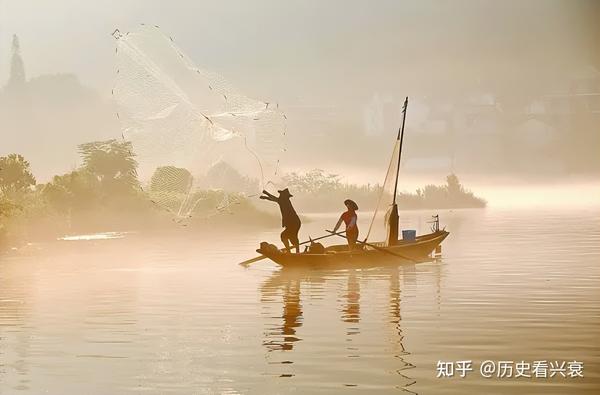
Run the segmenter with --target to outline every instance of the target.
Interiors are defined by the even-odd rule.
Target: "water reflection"
[[[328,333],[330,326],[324,322],[313,323],[327,338],[336,337],[344,340],[347,358],[361,358],[366,359],[369,355],[364,346],[377,339],[368,339],[374,325],[382,325],[387,338],[387,348],[395,360],[393,371],[396,377],[397,388],[412,393],[408,388],[417,382],[407,374],[408,370],[416,367],[404,358],[410,354],[403,345],[404,336],[401,323],[402,286],[411,287],[416,285],[417,270],[414,264],[401,265],[364,269],[317,269],[283,268],[275,272],[263,282],[260,288],[263,315],[268,317],[263,344],[268,353],[282,352],[283,360],[275,363],[293,365],[296,361],[295,354],[302,353],[295,349],[302,342],[315,342],[316,337],[307,332],[303,335],[303,328],[311,323],[306,322],[305,307],[321,310],[329,309],[332,305],[325,295],[330,295],[329,288],[336,287],[341,291],[335,307],[338,313],[338,325],[334,327],[335,333]],[[369,293],[364,300],[361,293],[363,284],[376,283],[377,292],[375,300]],[[294,377],[290,372],[279,375],[279,377]],[[355,383],[344,383],[344,386],[354,387],[359,385]],[[315,317],[323,317],[322,311],[313,313]],[[312,344],[306,344],[305,349],[317,348]],[[389,292],[380,292],[382,287],[387,287]],[[435,298],[439,300],[439,288]],[[272,314],[276,310],[281,314]],[[372,287],[365,287],[366,292]],[[346,381],[353,377],[345,377]],[[439,262],[433,264],[439,266]]]
[[[600,307],[598,295],[600,247],[599,213],[459,211],[448,215],[448,223],[464,221],[463,226],[452,225],[453,236],[444,243],[444,261],[394,267],[317,270],[281,270],[267,261],[243,271],[236,263],[246,258],[256,241],[246,235],[201,239],[196,238],[131,236],[121,239],[48,243],[33,251],[0,256],[0,393],[35,395],[42,393],[62,394],[97,393],[238,393],[249,394],[337,393],[354,388],[360,393],[387,394],[395,390],[442,394],[471,393],[501,394],[512,393],[551,394],[596,393],[598,386]],[[491,381],[474,374],[467,379],[436,380],[435,368],[437,360],[501,360],[514,359],[582,360],[585,364],[584,380]]]
[[[267,335],[267,339],[263,344],[270,350],[292,350],[295,342],[300,340],[296,335],[296,328],[302,327],[302,306],[300,301],[301,283],[299,278],[295,279],[291,278],[284,281],[278,281],[282,278],[274,277],[272,282],[267,282],[263,287],[263,300],[268,300],[270,295],[272,295],[277,289],[281,287],[283,294],[283,310],[281,318],[282,320],[282,325],[268,330]]]
[[[393,331],[391,337],[391,342],[394,346],[394,353],[401,365],[395,372],[405,380],[405,384],[398,388],[407,392],[416,394],[416,392],[410,391],[407,387],[414,385],[416,381],[407,375],[405,371],[417,367],[405,360],[405,356],[411,355],[405,348],[403,343],[404,335],[400,324],[402,319],[401,314],[401,299],[400,276],[400,272],[399,268],[391,268],[389,278],[389,305],[388,309],[390,317],[389,323],[393,325]],[[416,284],[416,274],[415,265],[407,265],[403,267],[403,278],[406,284]]]
[[[349,323],[359,323],[360,319],[360,284],[355,269],[352,269],[347,276],[347,292],[344,296],[345,300],[344,306],[342,312],[342,321]],[[348,332],[350,335],[352,332]]]
[[[12,350],[5,346],[4,336],[0,337],[0,382],[9,382],[8,378],[3,377],[11,370],[17,373],[10,384],[14,390],[27,390],[30,384],[29,373],[30,370],[28,362],[32,350],[31,337],[27,332],[19,331],[19,328],[28,327],[31,309],[28,301],[35,292],[31,286],[20,287],[7,281],[2,281],[2,286],[0,286],[0,333],[5,334],[14,334],[14,346]],[[8,364],[2,361],[12,361],[14,362]],[[7,279],[12,274],[8,272]]]

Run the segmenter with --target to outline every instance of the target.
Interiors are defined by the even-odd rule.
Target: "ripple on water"
[[[237,234],[200,239],[191,235],[174,238],[152,238],[128,233],[119,238],[62,240],[9,256],[0,263],[0,393],[191,393],[254,394],[355,392],[360,393],[388,393],[397,391],[444,394],[465,393],[592,393],[599,383],[600,293],[600,226],[597,212],[458,210],[441,215],[451,233],[443,248],[443,258],[432,262],[367,269],[335,270],[287,270],[262,260],[246,270],[236,264],[250,256],[258,240],[277,239],[277,231],[257,235]],[[438,360],[583,360],[586,379],[510,380],[484,380],[476,375],[463,379],[435,379],[435,366]],[[405,223],[420,225],[420,214],[402,213]],[[317,229],[325,227],[328,217],[309,225]]]

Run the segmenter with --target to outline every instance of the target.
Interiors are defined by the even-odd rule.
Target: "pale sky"
[[[465,68],[497,67],[504,71],[519,66],[519,62],[534,62],[550,57],[578,56],[585,53],[585,26],[580,22],[587,2],[543,0],[531,1],[455,1],[449,2],[395,1],[196,1],[118,0],[89,1],[73,0],[0,0],[0,75],[6,75],[11,36],[14,32],[20,37],[29,77],[44,73],[73,72],[85,83],[106,91],[113,76],[114,41],[109,34],[116,28],[126,31],[140,23],[160,25],[199,64],[209,69],[215,69],[231,79],[266,94],[288,97],[319,96],[332,88],[343,98],[349,93],[364,94],[408,78],[409,73],[419,72],[435,80],[446,80]],[[482,70],[472,78],[486,78],[489,71]]]
[[[558,85],[568,86],[569,79],[585,67],[600,68],[600,2],[595,0],[429,1],[388,0],[372,1],[293,1],[101,0],[0,0],[0,87],[8,76],[11,36],[18,33],[28,78],[55,73],[74,73],[84,83],[109,98],[115,71],[115,41],[111,34],[117,27],[124,33],[142,23],[157,25],[200,67],[220,73],[248,96],[282,104],[290,119],[290,134],[295,141],[288,153],[296,166],[321,167],[345,174],[371,173],[370,167],[381,171],[389,159],[379,154],[389,147],[388,134],[393,137],[397,128],[395,120],[385,127],[385,139],[375,143],[368,135],[365,114],[374,101],[391,97],[397,101],[408,95],[415,98],[409,114],[409,132],[416,133],[417,118],[428,112],[418,104],[443,99],[451,104],[455,97],[501,97],[504,103],[522,96],[521,112],[530,101],[552,92]],[[475,171],[492,156],[516,155],[543,167],[544,161],[557,162],[543,153],[514,153],[513,148],[487,142],[486,151],[477,147],[466,153],[472,140],[455,140],[452,145],[428,137],[417,144],[409,134],[407,155],[431,164],[442,163],[438,176],[448,173],[453,156],[464,161],[461,169]],[[592,145],[585,139],[598,135],[586,125],[577,137],[569,139],[576,146],[564,149],[561,155],[582,169],[592,168],[583,160],[592,160],[588,154],[576,150]],[[315,130],[331,140],[319,144],[327,150],[319,151],[306,135]],[[542,132],[562,133],[556,124],[541,125]],[[430,145],[435,146],[437,158],[426,158]],[[537,172],[536,167],[523,162],[520,168]],[[335,152],[345,139],[347,152]],[[509,170],[488,165],[486,169],[500,172]],[[433,131],[439,126],[434,119],[427,127]],[[346,159],[361,156],[362,165]],[[563,173],[571,171],[568,164],[559,168]],[[85,136],[89,139],[107,136]],[[597,159],[592,166],[600,167]]]

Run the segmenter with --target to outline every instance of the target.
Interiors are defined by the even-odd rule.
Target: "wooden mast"
[[[408,102],[408,97],[406,97],[403,108],[403,117],[401,127],[399,128],[397,140],[399,143],[399,148],[397,168],[396,173],[392,207],[389,218],[388,227],[388,231],[386,243],[389,246],[397,244],[399,231],[399,218],[396,200],[398,182],[399,176],[400,164],[402,152],[403,139],[405,124]]]

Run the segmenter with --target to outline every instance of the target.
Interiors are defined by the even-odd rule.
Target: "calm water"
[[[442,259],[432,262],[366,270],[282,270],[265,260],[245,270],[236,264],[250,256],[260,240],[277,240],[277,230],[261,234],[230,235],[230,239],[190,235],[184,230],[163,238],[131,234],[107,240],[73,240],[34,245],[0,258],[0,394],[119,394],[134,393],[223,394],[394,393],[403,391],[426,394],[487,393],[593,394],[600,392],[600,213],[597,209],[561,211],[506,211],[490,209],[440,212],[442,222],[452,234],[444,243]],[[583,361],[585,378],[484,379],[477,371],[482,360],[536,360]],[[475,371],[462,378],[436,378],[436,361],[472,360]],[[303,227],[303,235],[317,236],[335,220],[321,216]],[[427,213],[402,213],[402,222],[426,232]]]

